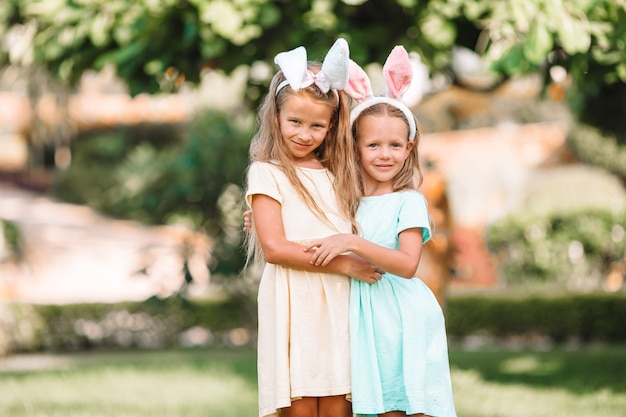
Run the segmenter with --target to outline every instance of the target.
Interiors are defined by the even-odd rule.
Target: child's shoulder
[[[399,191],[393,194],[397,194],[397,199],[396,201],[399,207],[406,209],[415,210],[428,210],[428,204],[426,199],[422,193],[416,190],[407,190],[403,191]]]
[[[273,167],[278,168],[278,164],[270,161],[253,161],[250,163],[250,167],[257,167],[257,169],[262,169],[268,167]]]
[[[425,202],[426,200],[424,196],[420,191],[411,189],[407,189],[407,190],[398,191],[392,194],[396,194],[400,199],[404,201],[411,200],[415,201],[416,200],[423,201]]]
[[[278,166],[269,162],[261,161],[254,161],[249,166],[247,172],[247,180],[249,184],[268,183],[282,183],[286,180],[286,176]]]
[[[364,196],[362,201],[367,203],[369,205],[385,206],[390,208],[393,207],[401,207],[409,205],[426,205],[426,200],[422,193],[416,190],[409,189],[407,190],[401,190],[377,196]]]
[[[248,171],[253,173],[268,172],[281,172],[279,165],[275,163],[266,161],[253,161],[249,166]]]
[[[277,163],[270,161],[254,161],[249,166],[247,175],[249,180],[269,180],[281,183],[292,183],[286,171]],[[334,178],[328,169],[324,168],[318,169],[302,167],[295,166],[295,173],[300,179],[307,182],[324,183],[332,183]]]

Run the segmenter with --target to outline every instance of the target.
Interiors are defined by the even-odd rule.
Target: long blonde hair
[[[297,94],[305,94],[319,102],[328,104],[335,109],[330,122],[331,126],[323,142],[314,152],[317,158],[334,176],[333,184],[340,212],[345,218],[351,222],[353,231],[356,231],[355,217],[361,195],[359,183],[359,173],[356,156],[356,145],[351,136],[350,127],[350,99],[344,92],[331,90],[324,94],[315,84],[298,90]],[[330,222],[326,215],[300,180],[291,154],[282,140],[278,118],[280,110],[289,96],[296,93],[287,85],[276,94],[277,86],[286,78],[280,70],[272,79],[268,93],[260,108],[257,118],[258,130],[251,142],[249,154],[250,162],[264,162],[273,164],[283,172],[306,204],[324,222]],[[254,255],[255,261],[262,261],[262,254],[254,229],[246,235],[248,261]],[[309,62],[308,69],[317,73],[322,67],[319,62]]]
[[[419,125],[415,119],[417,130],[414,138],[408,137],[410,131],[409,127],[409,123],[404,112],[389,103],[378,103],[364,109],[354,121],[352,125],[352,134],[356,141],[359,136],[359,123],[362,118],[368,116],[387,116],[400,118],[406,125],[407,129],[407,140],[414,140],[414,146],[405,161],[402,168],[392,181],[393,191],[399,191],[412,189],[417,190],[423,181],[423,175],[420,164],[418,147],[421,134]],[[362,193],[363,190],[361,181],[359,181]]]

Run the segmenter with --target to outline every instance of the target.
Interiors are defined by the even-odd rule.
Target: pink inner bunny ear
[[[410,62],[408,53],[404,47],[399,45],[394,47],[387,59],[383,68],[383,75],[386,85],[386,96],[396,99],[400,98],[408,88],[411,82],[412,76],[412,68]]]
[[[363,69],[357,64],[354,61],[350,60],[348,85],[347,83],[344,91],[359,103],[373,96],[371,85],[369,78]]]

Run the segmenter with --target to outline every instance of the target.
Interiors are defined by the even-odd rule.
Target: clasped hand
[[[350,250],[350,245],[353,234],[338,234],[320,239],[315,240],[306,245],[304,249],[305,252],[312,251],[312,255],[310,261],[311,264],[318,266],[326,266],[337,256]]]
[[[351,251],[351,245],[355,237],[353,234],[338,234],[332,236],[312,241],[304,247],[304,252],[312,252],[310,263],[317,266],[326,266],[337,256]],[[353,278],[370,283],[374,283],[382,278],[382,275],[386,272],[370,265],[367,271],[360,269],[354,272]]]
[[[313,251],[310,263],[317,266],[325,266],[338,255],[348,251],[349,245],[353,235],[347,234],[340,234],[314,241],[304,248],[304,252]],[[355,279],[372,284],[381,279],[385,271],[381,270],[357,255],[352,254],[347,258],[350,258],[344,273]],[[246,234],[252,232],[252,210],[246,210],[243,215],[244,219],[243,230]]]

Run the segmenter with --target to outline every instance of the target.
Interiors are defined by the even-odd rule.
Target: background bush
[[[580,124],[569,133],[567,140],[569,146],[580,160],[595,166],[601,167],[619,176],[626,181],[626,147],[618,142],[618,137],[612,133],[604,133],[598,128],[588,125]],[[621,118],[613,117],[616,121]],[[625,123],[622,119],[620,123]],[[621,140],[625,142],[626,138]]]
[[[520,209],[490,225],[487,230],[486,237],[489,249],[497,255],[501,284],[506,285],[526,285],[536,282],[546,282],[570,289],[588,291],[603,288],[614,290],[621,288],[626,265],[626,241],[624,228],[626,224],[626,195],[618,179],[602,170],[585,166],[573,166],[549,170],[538,175],[529,185],[526,200]],[[609,277],[617,277],[615,284],[608,281]]]
[[[0,354],[43,351],[74,351],[92,349],[162,348],[179,346],[236,345],[255,345],[256,303],[250,296],[237,295],[219,300],[190,301],[180,297],[114,304],[35,305],[5,304],[0,310]],[[453,294],[447,299],[446,311],[447,329],[451,341],[459,343],[472,336],[481,335],[495,344],[514,336],[540,336],[552,343],[622,343],[626,342],[626,293],[565,294],[550,296],[516,296],[504,294]]]
[[[220,300],[204,301],[192,301],[176,296],[164,299],[152,298],[144,302],[100,303],[57,305],[4,304],[0,312],[0,355],[13,352],[56,351],[75,351],[91,349],[156,348],[198,344],[203,345],[214,344],[218,345],[236,343],[230,337],[232,330],[247,333],[245,344],[250,341],[256,328],[256,310],[252,300],[243,295],[234,295]],[[195,334],[186,335],[191,330]]]
[[[595,293],[591,294],[576,294],[553,296],[529,296],[519,297],[507,295],[495,295],[486,293],[481,295],[469,295],[451,296],[447,301],[447,327],[450,337],[459,339],[474,334],[485,334],[497,339],[518,335],[533,335],[544,336],[554,343],[572,342],[587,343],[592,342],[621,343],[626,341],[626,293],[611,294]]]
[[[601,288],[605,278],[613,269],[623,265],[626,242],[624,238],[624,224],[626,224],[626,211],[614,212],[599,210],[585,210],[579,212],[513,216],[490,227],[488,234],[488,242],[493,251],[504,253],[500,271],[501,277],[507,284],[520,285],[535,281],[558,283],[573,289]]]
[[[77,139],[73,145],[73,161],[68,170],[59,174],[53,190],[54,195],[68,202],[87,205],[101,212],[117,218],[132,219],[147,224],[161,225],[179,223],[209,236],[220,243],[211,253],[214,263],[209,267],[216,273],[237,274],[245,262],[240,248],[241,236],[241,215],[240,193],[247,164],[252,122],[247,113],[232,114],[208,109],[199,109],[189,123],[184,125],[145,125],[119,128],[111,131],[93,133]]]

